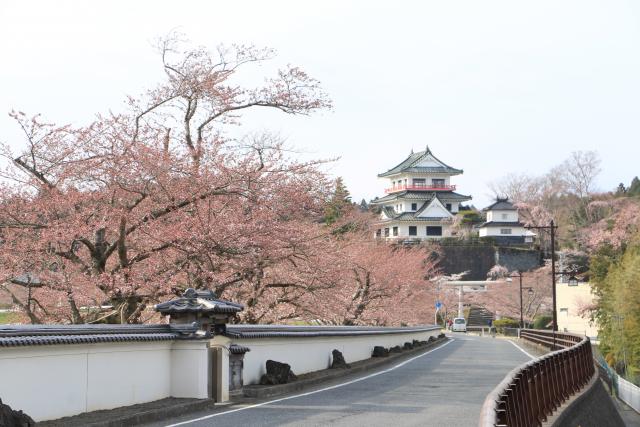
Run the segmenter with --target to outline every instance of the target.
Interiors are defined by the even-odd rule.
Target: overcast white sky
[[[21,144],[15,124],[4,113],[16,108],[31,114],[38,112],[58,123],[87,123],[98,112],[122,109],[125,94],[138,94],[162,78],[159,61],[151,45],[154,39],[178,27],[195,43],[213,47],[220,43],[248,43],[275,48],[279,54],[273,66],[289,63],[300,66],[321,81],[335,103],[335,110],[307,117],[294,117],[275,113],[250,115],[246,120],[246,129],[272,129],[287,137],[289,143],[318,157],[341,157],[330,172],[343,176],[355,200],[381,195],[385,184],[375,176],[403,160],[411,150],[422,150],[428,144],[438,158],[466,172],[454,179],[460,193],[472,195],[478,208],[489,203],[488,183],[510,172],[544,173],[574,150],[598,150],[603,161],[599,187],[607,190],[640,174],[640,2],[628,1],[399,1],[87,1],[4,1],[0,5],[0,140]]]

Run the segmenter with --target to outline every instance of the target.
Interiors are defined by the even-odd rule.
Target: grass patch
[[[0,312],[0,324],[4,324],[15,323],[18,321],[18,317],[15,313],[7,312]]]

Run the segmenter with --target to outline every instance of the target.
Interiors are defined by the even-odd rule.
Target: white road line
[[[514,342],[510,340],[507,341],[517,348],[522,352],[532,359],[537,359],[537,357],[532,355],[525,350],[517,344]]]
[[[219,416],[267,405],[287,400],[310,395],[338,388],[355,383],[390,372],[407,364],[415,360],[442,348],[456,340],[452,338],[450,340],[442,345],[417,356],[406,360],[385,370],[362,377],[343,383],[317,390],[273,400],[218,413],[213,414],[173,424],[165,426],[168,427],[174,427],[208,419]]]

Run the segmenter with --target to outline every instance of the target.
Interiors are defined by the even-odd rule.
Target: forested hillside
[[[559,249],[563,250],[575,261],[566,267],[585,272],[582,277],[590,282],[598,298],[594,305],[583,307],[583,315],[597,320],[599,325],[600,348],[609,364],[619,372],[637,383],[640,367],[640,180],[635,176],[628,186],[622,183],[610,191],[597,191],[595,184],[599,169],[599,158],[596,152],[578,152],[543,176],[511,175],[492,185],[497,194],[510,196],[517,203],[528,224],[545,225],[553,218],[559,227]],[[546,237],[542,235],[543,246]]]

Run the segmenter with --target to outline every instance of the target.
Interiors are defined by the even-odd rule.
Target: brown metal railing
[[[584,336],[567,333],[561,333],[548,330],[522,329],[520,331],[520,338],[524,339],[543,346],[553,351],[558,349],[567,348],[579,343],[583,340]]]
[[[565,401],[589,382],[595,372],[590,342],[587,337],[571,334],[537,330],[523,329],[520,336],[532,342],[543,345],[555,351],[524,364],[511,371],[503,380],[487,397],[482,408],[479,426],[483,427],[496,426],[522,427],[539,426]]]

